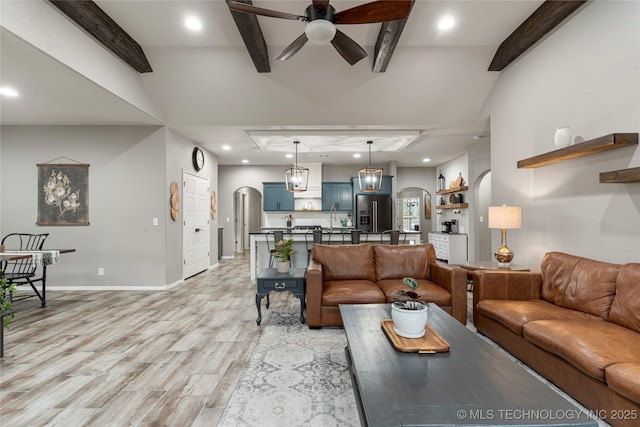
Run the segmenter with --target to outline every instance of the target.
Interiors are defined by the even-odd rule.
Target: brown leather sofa
[[[558,252],[550,252],[545,255],[541,264],[541,272],[474,271],[474,322],[478,331],[491,339],[607,421],[616,426],[640,426],[640,264],[633,263],[621,265],[602,262]]]
[[[410,245],[373,245],[369,244],[349,245],[330,245],[314,244],[312,248],[312,259],[307,269],[306,283],[307,311],[307,323],[309,327],[336,326],[343,326],[338,304],[359,304],[388,303],[392,302],[396,290],[409,288],[401,282],[404,277],[413,277],[420,283],[416,291],[424,301],[435,303],[462,323],[466,324],[466,272],[461,268],[436,261],[434,250],[432,244]]]

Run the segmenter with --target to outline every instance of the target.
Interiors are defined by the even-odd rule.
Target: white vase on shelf
[[[560,148],[568,146],[571,144],[571,132],[569,127],[561,127],[557,128],[554,134],[554,142],[556,147]]]

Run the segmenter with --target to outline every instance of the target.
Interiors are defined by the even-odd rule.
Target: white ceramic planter
[[[276,267],[278,272],[281,273],[288,273],[289,271],[290,266],[290,262],[289,260],[285,261],[277,260],[276,263]]]
[[[391,313],[392,319],[394,323],[394,332],[400,336],[407,338],[419,338],[425,335],[425,326],[427,321],[428,313],[427,306],[423,306],[423,309],[419,310],[408,310],[399,308],[394,304],[392,304]]]

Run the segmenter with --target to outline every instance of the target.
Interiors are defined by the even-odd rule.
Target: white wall
[[[491,152],[493,204],[521,205],[523,214],[522,229],[508,231],[509,246],[515,253],[514,262],[537,268],[546,251],[560,251],[611,262],[640,262],[640,184],[599,184],[599,172],[640,166],[640,152],[637,146],[570,160],[536,169],[516,169],[517,160],[554,150],[553,134],[556,127],[570,126],[574,135],[586,140],[616,132],[639,132],[640,125],[640,3],[628,1],[596,1],[586,5],[558,30],[501,73],[486,105],[486,113],[491,115]],[[499,242],[498,232],[494,231],[494,248]]]

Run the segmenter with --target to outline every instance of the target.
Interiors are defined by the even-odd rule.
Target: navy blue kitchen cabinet
[[[337,211],[353,211],[353,185],[349,182],[328,182],[322,184],[322,211],[330,211],[333,205]]]
[[[286,187],[284,182],[271,182],[269,183],[263,183],[263,207],[264,211],[294,211],[294,197],[292,192],[287,192]]]

